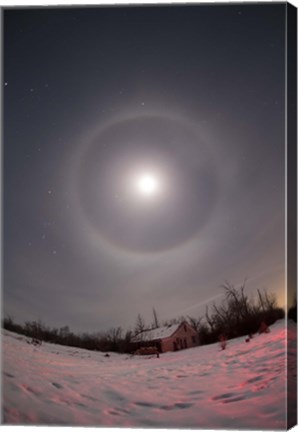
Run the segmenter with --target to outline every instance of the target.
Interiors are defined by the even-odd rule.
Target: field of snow
[[[28,343],[25,337],[2,330],[2,348],[3,422],[7,424],[66,425],[116,427],[127,427],[215,429],[284,429],[286,425],[286,338],[285,321],[281,320],[273,325],[269,334],[257,335],[247,344],[244,337],[228,341],[226,351],[221,351],[218,344],[193,348],[173,353],[160,354],[160,358],[111,354],[107,358],[103,353],[45,343],[39,348]],[[296,375],[294,344],[289,342],[290,377]],[[288,333],[290,339],[294,337],[294,323],[289,322]]]

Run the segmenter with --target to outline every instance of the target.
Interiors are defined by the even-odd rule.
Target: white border
[[[189,4],[193,3],[197,4],[201,4],[205,3],[210,4],[217,4],[221,3],[230,4],[236,3],[240,4],[259,3],[281,3],[282,1],[263,0],[259,1],[219,0],[215,1],[207,0],[189,0],[185,1],[181,0],[141,0],[90,0],[86,1],[78,0],[49,0],[45,1],[31,0],[0,0],[0,8],[7,6],[9,7],[22,6],[20,7],[37,6],[46,7],[79,5],[83,6],[94,5],[119,5],[152,4],[158,5],[161,4]],[[99,428],[87,427],[87,431],[118,432],[128,431],[130,429],[118,428]],[[1,426],[1,430],[6,431],[26,431],[33,426]],[[49,428],[63,432],[73,432],[73,427],[53,427]],[[49,427],[37,426],[36,428],[40,431],[48,432]],[[298,8],[298,0],[291,0],[288,2]],[[144,431],[151,431],[151,429],[134,429],[131,430],[135,432]],[[86,428],[76,427],[75,431],[84,431]],[[178,429],[170,429],[169,432],[182,432]],[[291,431],[298,432],[298,427],[296,425]],[[153,432],[157,432],[161,429],[152,429]],[[0,73],[0,80],[2,83],[2,73]],[[209,432],[206,430],[200,429],[201,432]],[[2,153],[0,159],[2,165]],[[2,53],[2,45],[1,47],[1,55]],[[2,255],[0,251],[0,257]]]

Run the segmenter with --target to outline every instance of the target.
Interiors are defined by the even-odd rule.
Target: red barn
[[[150,330],[144,331],[132,338],[132,342],[136,349],[139,348],[149,346],[153,346],[157,347],[158,351],[161,352],[175,351],[192,347],[199,345],[198,333],[190,326],[188,322],[185,321],[178,324],[175,324]]]

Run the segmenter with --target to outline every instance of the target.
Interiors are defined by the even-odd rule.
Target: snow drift
[[[123,355],[112,353],[107,357],[102,353],[45,343],[38,347],[29,344],[26,337],[2,330],[3,411],[3,420],[5,424],[65,425],[119,427],[234,429],[285,429],[287,409],[286,401],[287,383],[286,369],[287,359],[287,332],[289,337],[288,353],[289,365],[289,379],[296,378],[295,347],[295,324],[289,321],[287,330],[285,320],[280,320],[272,326],[269,334],[256,335],[248,344],[243,337],[228,341],[227,347],[223,352],[217,344],[193,348],[173,353],[160,354],[160,358]],[[293,392],[290,396],[290,415],[294,415],[296,403]]]

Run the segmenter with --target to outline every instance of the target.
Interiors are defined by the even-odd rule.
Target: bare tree
[[[135,327],[134,331],[136,335],[143,332],[144,331],[146,327],[145,322],[141,314],[138,314],[137,317],[135,325]]]
[[[261,294],[260,290],[257,290],[258,294],[259,303],[260,307],[264,310],[272,310],[276,308],[277,307],[277,303],[275,295],[272,293],[269,294],[265,289]]]
[[[156,310],[153,306],[153,320],[152,327],[153,329],[158,328],[159,328],[160,324],[159,326],[159,322]]]
[[[209,315],[208,305],[206,305],[205,313],[205,317],[206,321],[208,324],[212,332],[213,331],[215,330],[215,326],[214,319],[213,317]]]
[[[203,317],[193,318],[195,317],[187,316],[188,319],[190,324],[193,328],[195,330],[198,332],[200,328]]]

